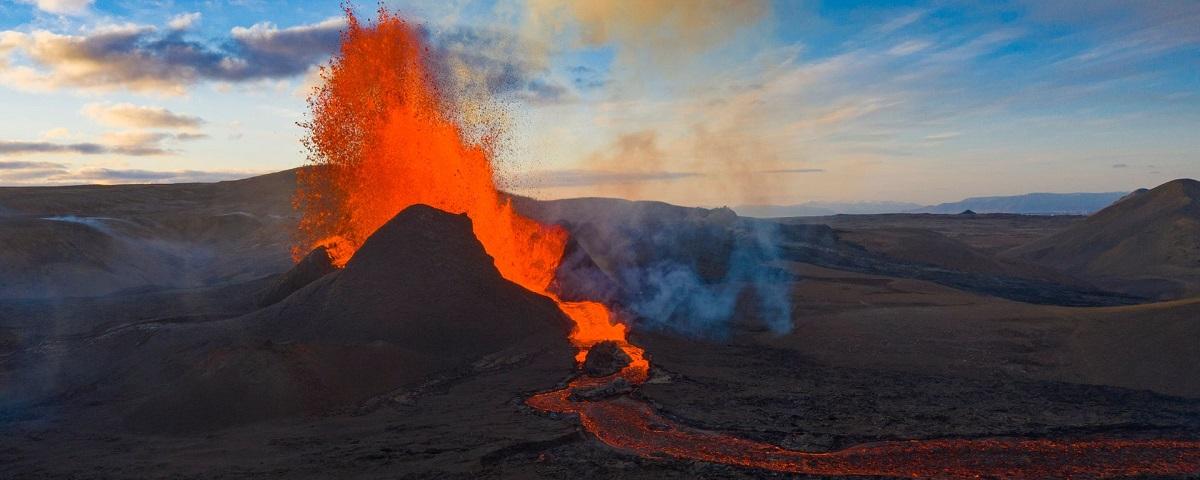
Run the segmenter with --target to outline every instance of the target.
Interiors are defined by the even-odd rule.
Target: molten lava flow
[[[582,350],[601,340],[617,340],[644,370],[648,368],[640,349],[625,342],[625,325],[611,322],[609,309],[596,302],[563,302],[549,290],[567,241],[567,233],[557,226],[547,226],[517,214],[495,186],[491,149],[486,140],[475,146],[464,140],[462,128],[453,121],[438,85],[427,69],[429,52],[414,27],[382,8],[374,25],[362,25],[349,9],[340,53],[322,73],[324,83],[309,100],[312,115],[305,143],[314,167],[301,171],[294,203],[301,212],[298,241],[292,253],[297,260],[316,246],[328,246],[336,264],[342,267],[369,235],[403,209],[414,204],[426,204],[445,211],[465,213],[471,218],[476,235],[504,278],[555,300],[576,325],[571,338]]]
[[[527,404],[544,411],[577,415],[584,428],[606,444],[650,458],[668,457],[811,475],[857,475],[899,477],[971,479],[980,478],[1102,478],[1150,475],[1186,475],[1200,472],[1200,441],[1099,439],[1060,441],[1037,439],[953,439],[900,441],[865,444],[830,453],[808,453],[784,449],[774,445],[678,425],[656,413],[649,405],[624,396],[600,401],[577,402],[571,400],[570,388],[536,395]],[[580,377],[571,388],[589,387],[604,381]]]
[[[322,73],[324,84],[310,100],[312,115],[306,144],[313,166],[301,172],[294,204],[302,212],[294,255],[298,259],[315,246],[327,246],[339,266],[344,264],[368,236],[401,210],[413,204],[426,204],[446,211],[466,213],[472,220],[475,233],[505,278],[553,299],[576,324],[570,339],[579,347],[580,361],[592,344],[602,340],[616,340],[634,361],[617,375],[636,385],[645,382],[650,368],[641,349],[626,342],[626,326],[612,321],[609,309],[597,302],[563,302],[549,289],[567,242],[566,231],[520,216],[496,189],[487,137],[481,144],[467,143],[461,126],[455,123],[427,66],[429,52],[412,26],[382,8],[374,25],[362,25],[347,9],[348,27],[342,38],[341,52]],[[1185,474],[1200,472],[1200,442],[1156,440],[1092,440],[1072,443],[1043,440],[946,440],[895,442],[858,446],[834,453],[814,454],[786,450],[772,445],[675,425],[644,404],[626,396],[596,401],[571,401],[571,389],[599,385],[613,378],[577,377],[569,388],[536,395],[527,402],[540,410],[576,414],[587,430],[608,445],[647,456],[666,456],[790,472],[837,475],[881,475],[964,478],[989,477],[1046,477]]]

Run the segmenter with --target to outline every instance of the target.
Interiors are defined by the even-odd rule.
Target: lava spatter
[[[301,172],[294,204],[302,213],[293,254],[298,259],[314,247],[327,246],[337,266],[343,265],[368,236],[404,208],[421,203],[449,212],[468,214],[473,222],[474,232],[504,278],[554,299],[576,325],[571,338],[581,349],[601,340],[616,340],[638,361],[644,364],[640,350],[625,342],[625,325],[611,322],[609,309],[597,302],[563,302],[549,288],[569,237],[561,227],[540,224],[515,212],[510,202],[499,193],[494,180],[493,152],[485,137],[481,144],[468,142],[440,86],[429,68],[430,52],[415,27],[382,7],[373,24],[364,24],[347,8],[347,30],[343,33],[340,51],[322,72],[323,83],[309,100],[311,120],[303,125],[309,130],[305,142],[312,165]]]

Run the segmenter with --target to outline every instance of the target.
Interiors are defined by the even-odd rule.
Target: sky
[[[1191,0],[1129,1],[1084,0],[823,2],[819,1],[494,0],[383,3],[416,23],[461,90],[503,108],[505,136],[498,151],[500,181],[508,189],[544,198],[608,196],[706,206],[875,201],[935,203],[975,196],[1047,192],[1126,191],[1200,174],[1200,2]],[[304,165],[305,100],[336,47],[344,19],[336,1],[0,0],[0,185],[217,181]],[[373,16],[374,2],[353,7],[363,19]]]

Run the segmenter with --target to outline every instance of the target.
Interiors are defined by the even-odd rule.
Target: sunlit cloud
[[[176,29],[162,30],[151,25],[126,24],[98,26],[82,34],[62,34],[40,29],[27,33],[7,31],[0,34],[0,52],[10,66],[0,73],[0,83],[16,88],[33,91],[51,91],[70,88],[86,91],[127,91],[183,94],[188,86],[201,81],[242,82],[298,76],[328,57],[337,46],[338,33],[345,23],[339,16],[317,23],[280,29],[271,23],[261,22],[249,27],[234,27],[226,41],[214,43],[190,40],[180,35]],[[14,52],[26,61],[14,62]]]
[[[162,107],[146,106],[140,106],[128,103],[111,104],[107,103],[89,103],[83,107],[82,114],[102,124],[111,126],[137,128],[196,129],[206,122],[198,117],[175,113]]]
[[[190,13],[185,13],[174,16],[167,23],[168,27],[174,30],[186,30],[191,28],[200,22],[202,15],[200,12],[192,12]]]

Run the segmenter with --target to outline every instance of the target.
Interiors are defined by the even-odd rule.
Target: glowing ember
[[[306,141],[314,167],[301,172],[294,204],[302,213],[294,255],[298,259],[317,246],[327,246],[338,265],[343,265],[367,237],[401,210],[417,203],[448,211],[466,213],[472,220],[476,234],[504,278],[554,299],[575,324],[571,339],[580,348],[579,361],[591,345],[602,340],[616,340],[634,361],[618,374],[635,385],[645,382],[650,368],[641,349],[626,342],[626,327],[612,322],[609,309],[597,302],[564,302],[548,290],[568,239],[565,231],[518,215],[497,190],[493,178],[492,153],[486,138],[480,145],[467,142],[427,68],[428,52],[414,28],[382,8],[374,25],[361,25],[350,11],[340,53],[322,73],[325,83],[310,100],[312,116]],[[657,414],[649,406],[625,396],[599,401],[571,401],[570,389],[600,385],[613,379],[578,378],[566,389],[533,396],[527,402],[540,410],[576,414],[585,428],[606,444],[650,457],[664,456],[791,472],[830,475],[875,475],[952,478],[1000,477],[1043,478],[1181,474],[1200,472],[1200,442],[1159,440],[1091,440],[1076,442],[998,439],[890,442],[858,446],[834,453],[814,454],[786,450],[772,445],[676,425]]]

